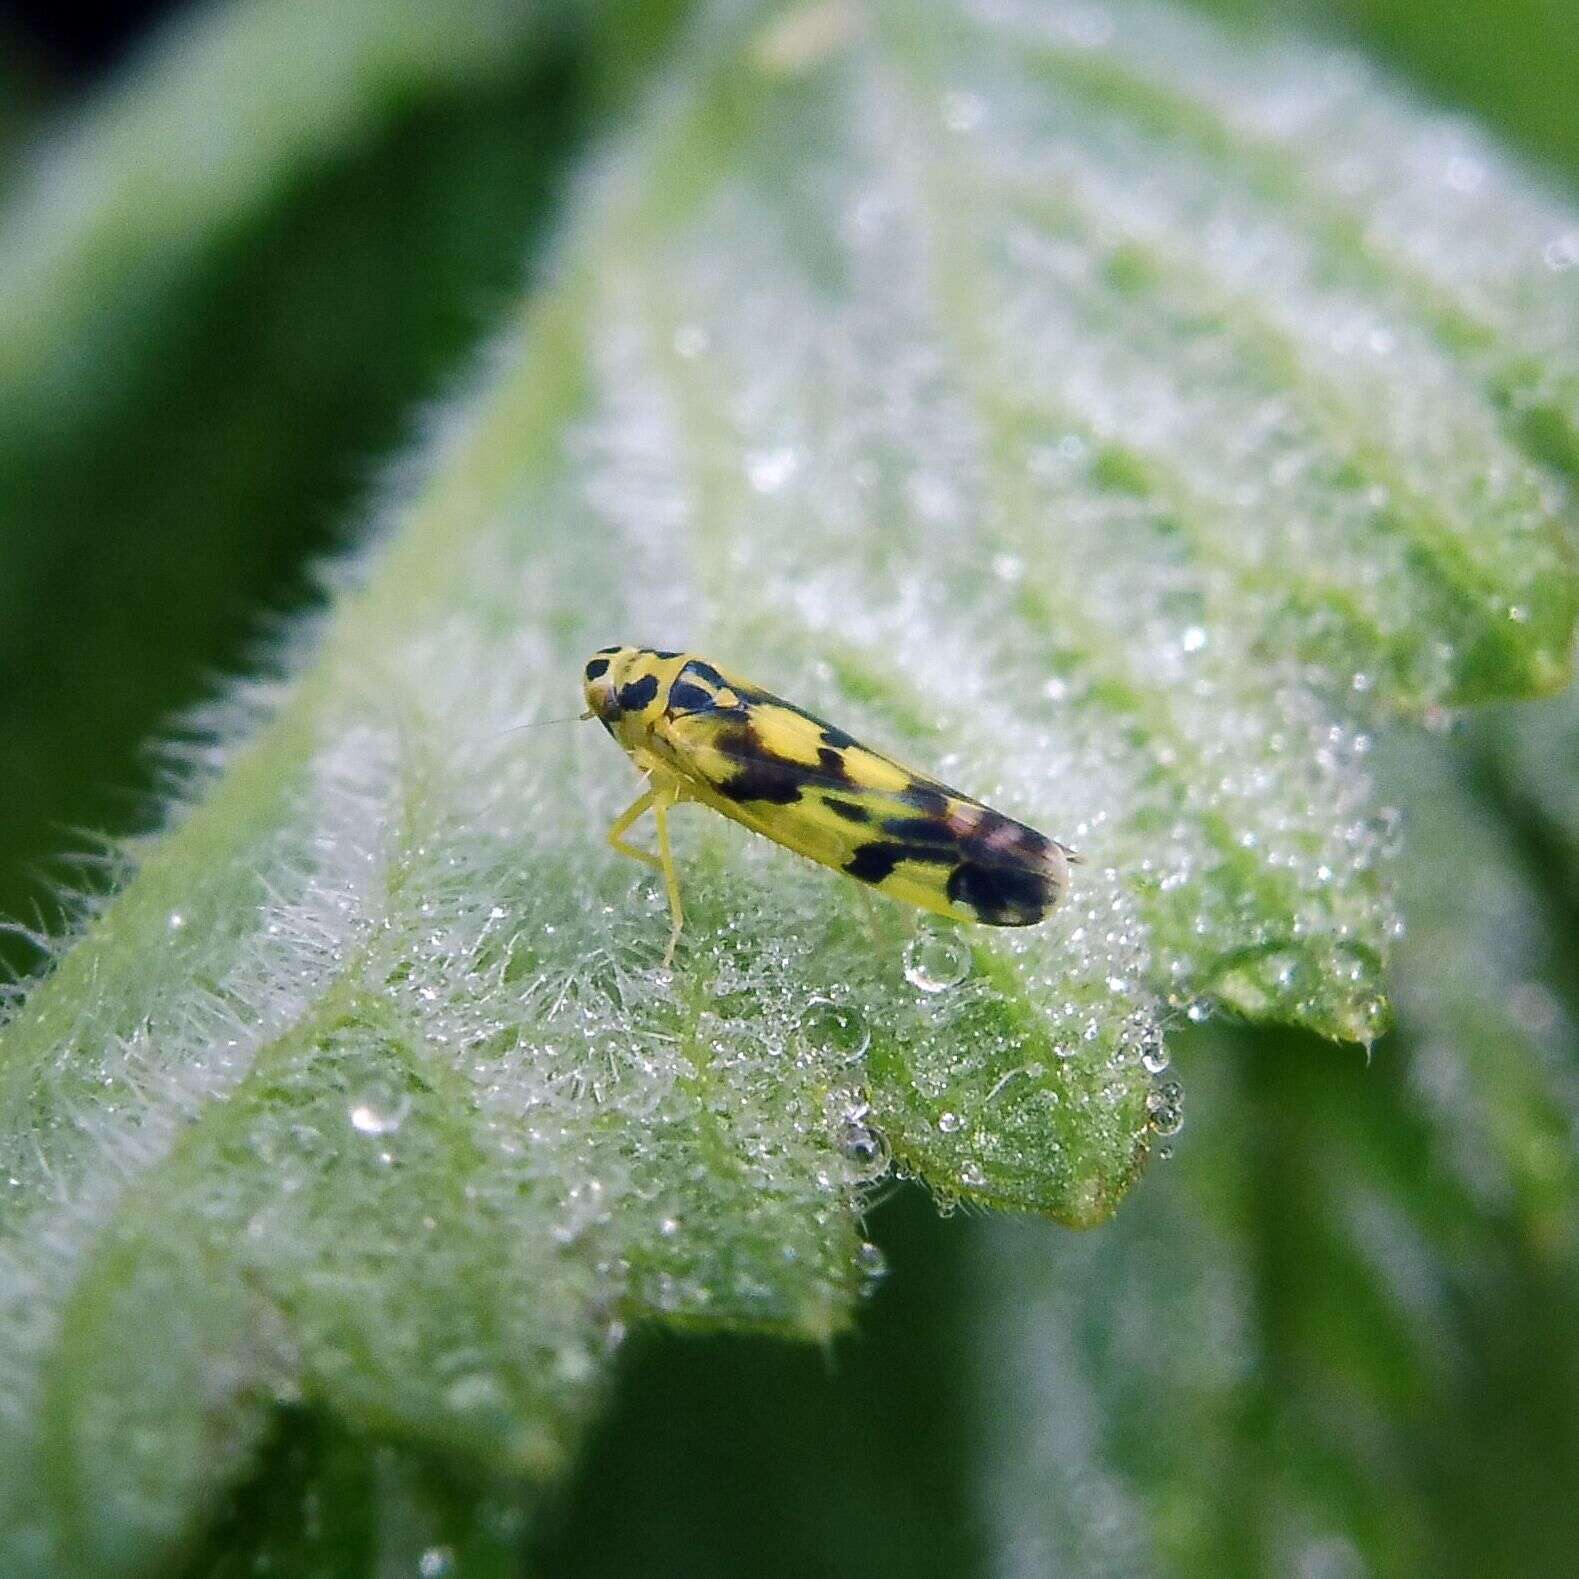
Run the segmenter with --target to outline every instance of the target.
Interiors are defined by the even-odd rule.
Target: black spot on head
[[[588,681],[594,680],[602,676],[609,669],[610,661],[607,657],[598,656],[588,662],[585,668],[585,676]]]
[[[623,649],[617,645],[605,647],[597,650],[599,655],[614,655],[618,653]]]
[[[918,816],[886,818],[882,825],[884,833],[897,840],[928,846],[945,846],[954,850],[959,842],[945,823],[933,818]]]
[[[1035,871],[1017,866],[963,861],[950,874],[945,888],[951,902],[968,905],[984,924],[1011,926],[1030,925],[1042,920],[1056,897],[1052,885]]]
[[[678,681],[670,688],[668,710],[671,715],[703,711],[717,705],[714,694],[700,686]]]
[[[618,706],[622,712],[639,711],[651,703],[656,695],[658,686],[657,678],[649,674],[636,681],[628,682],[620,688],[618,695]]]
[[[821,740],[824,745],[837,749],[844,749],[858,744],[855,738],[843,730],[831,725],[823,724],[821,728]]]
[[[655,649],[648,649],[650,655],[659,660],[670,660],[682,656],[681,652]]]
[[[834,813],[853,823],[866,823],[871,821],[871,813],[866,807],[858,803],[835,797],[828,797],[825,803]]]
[[[889,877],[901,860],[906,859],[909,853],[904,845],[875,841],[861,845],[844,865],[843,870],[857,879],[874,884],[880,883]]]

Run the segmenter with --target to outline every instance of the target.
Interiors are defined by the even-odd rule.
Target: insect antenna
[[[547,719],[534,720],[511,726],[494,732],[483,738],[494,739],[507,734],[542,726],[581,722],[591,719],[596,715],[589,709],[579,714]]]

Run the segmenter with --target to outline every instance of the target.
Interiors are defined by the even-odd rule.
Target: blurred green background
[[[537,1571],[557,1575],[725,1575],[756,1574],[966,1575],[1016,1570],[990,1486],[1018,1439],[985,1399],[994,1349],[1012,1357],[1031,1293],[1051,1275],[1090,1284],[1077,1337],[1109,1439],[1103,1453],[1147,1491],[1163,1572],[1271,1573],[1279,1507],[1326,1507],[1345,1541],[1308,1546],[1301,1579],[1380,1573],[1551,1574],[1576,1571],[1579,1446],[1572,1140],[1544,1098],[1511,1103],[1499,1139],[1514,1151],[1556,1145],[1541,1199],[1478,1196],[1454,1184],[1451,1129],[1420,1098],[1425,1032],[1388,1038],[1372,1058],[1292,1037],[1205,1029],[1176,1038],[1191,1114],[1171,1164],[1154,1169],[1113,1228],[1078,1242],[1049,1227],[942,1218],[915,1190],[897,1190],[872,1217],[892,1271],[855,1334],[826,1353],[733,1338],[639,1338],[578,1476],[531,1540]],[[57,926],[57,887],[90,828],[126,833],[148,826],[161,783],[147,742],[249,660],[281,615],[313,605],[313,560],[354,535],[384,458],[420,428],[425,402],[461,379],[496,313],[539,264],[577,160],[619,116],[686,11],[683,0],[622,0],[593,10],[547,8],[539,35],[476,81],[408,82],[349,145],[329,148],[152,277],[126,282],[134,313],[87,325],[104,379],[61,411],[0,379],[0,914]],[[1212,0],[1212,9],[1246,25],[1281,17],[1360,44],[1428,97],[1482,119],[1560,185],[1579,189],[1579,9],[1563,0]],[[1447,774],[1546,943],[1544,987],[1572,1024],[1579,871],[1570,834],[1494,727],[1450,742]],[[0,198],[29,139],[44,139],[137,57],[162,8],[135,6],[90,27],[51,8],[0,7]],[[1236,1382],[1222,1398],[1112,1336],[1130,1318],[1164,1325],[1206,1232],[1229,1245],[1255,1315]],[[1422,1318],[1386,1255],[1367,1248],[1350,1207],[1360,1185],[1424,1261],[1432,1309]],[[194,1572],[223,1572],[281,1506],[241,1493]],[[335,1451],[311,1421],[282,1419],[276,1464],[332,1465]],[[1572,743],[1570,709],[1556,702],[1534,728]],[[10,972],[36,963],[23,936],[0,944]],[[351,1520],[333,1534],[348,1564],[362,1538]],[[1016,1284],[1017,1254],[1047,1265]]]

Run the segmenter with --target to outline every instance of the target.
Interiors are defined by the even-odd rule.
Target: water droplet
[[[942,1132],[948,1134],[958,1133],[964,1126],[964,1120],[960,1115],[952,1111],[943,1111],[936,1120],[937,1128]]]
[[[908,981],[919,990],[930,994],[943,992],[959,984],[970,974],[972,960],[970,947],[960,938],[935,932],[924,932],[911,940],[904,951],[904,973]]]
[[[1159,1075],[1169,1066],[1170,1056],[1161,1028],[1153,1024],[1147,1027],[1138,1040],[1139,1057],[1143,1069],[1150,1075]]]
[[[427,1547],[420,1556],[418,1567],[420,1579],[448,1579],[456,1572],[454,1551],[450,1546],[435,1546]]]
[[[1368,996],[1359,1000],[1355,1008],[1359,1037],[1368,1053],[1374,1040],[1381,1032],[1387,1021],[1388,1009],[1386,1000],[1378,996]]]
[[[813,997],[800,1017],[799,1026],[802,1037],[808,1046],[852,1060],[864,1053],[870,1042],[870,1033],[865,1021],[858,1011],[839,1004],[827,997]]]
[[[389,1085],[379,1082],[360,1092],[349,1109],[349,1117],[352,1127],[361,1134],[379,1136],[391,1133],[398,1129],[412,1107],[409,1095],[397,1092]]]
[[[968,1187],[975,1188],[984,1187],[987,1183],[987,1176],[984,1169],[975,1161],[965,1162],[960,1171],[960,1178],[962,1183]]]
[[[1177,1081],[1169,1081],[1152,1089],[1147,1095],[1146,1102],[1149,1126],[1157,1135],[1170,1136],[1178,1133],[1183,1124],[1183,1088]]]
[[[889,1158],[886,1143],[881,1133],[858,1121],[850,1121],[844,1126],[838,1142],[841,1154],[856,1166],[857,1176],[864,1179],[878,1176],[887,1169]]]
[[[888,1269],[885,1255],[878,1246],[870,1242],[864,1242],[857,1247],[854,1256],[855,1267],[861,1276],[863,1288],[869,1290],[886,1275]]]

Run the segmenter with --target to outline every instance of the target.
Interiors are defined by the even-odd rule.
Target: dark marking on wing
[[[834,796],[827,796],[824,803],[834,812],[848,821],[860,824],[872,821],[872,813],[864,805]]]
[[[735,772],[716,786],[719,793],[736,802],[754,801],[787,806],[799,800],[808,780],[807,768],[767,753],[755,730],[747,723],[732,726],[720,734],[716,746],[721,754],[739,764]]]
[[[957,852],[952,848],[903,842],[877,840],[861,845],[844,865],[843,870],[853,876],[870,883],[882,883],[901,862],[948,864],[956,859]]]
[[[657,694],[658,681],[656,676],[649,674],[636,681],[629,682],[622,686],[618,694],[618,704],[621,712],[630,712],[639,711],[651,703]]]
[[[746,766],[717,786],[719,792],[730,799],[742,802],[751,801],[782,805],[794,804],[800,799],[805,785],[804,771],[794,764],[768,758],[760,762]]]
[[[901,860],[907,857],[906,847],[897,843],[870,842],[859,847],[844,865],[843,870],[853,877],[872,884],[880,883],[891,875]]]
[[[984,806],[979,812],[977,824],[962,842],[964,857],[986,866],[1008,866],[1023,865],[1039,871],[1053,860],[1053,841],[1029,826]]]
[[[941,788],[924,782],[915,782],[898,792],[898,798],[914,809],[919,816],[942,821],[948,811],[950,794]],[[955,798],[970,804],[977,804],[969,798],[955,792]]]
[[[704,660],[696,659],[686,664],[677,678],[681,681],[696,681],[721,690],[727,688],[727,683],[721,673],[712,665]]]
[[[1008,818],[1002,818],[998,821],[985,824],[982,831],[992,834],[997,830],[1006,828],[1009,832],[997,834],[995,849],[1001,853],[1006,852],[1031,865],[1040,865],[1048,861],[1053,843],[1034,829]]]
[[[667,711],[672,715],[704,711],[716,705],[716,698],[713,692],[699,685],[687,683],[681,678],[670,689]]]
[[[590,660],[585,667],[585,676],[587,680],[594,680],[606,673],[610,665],[610,660],[606,657],[599,656]]]
[[[841,750],[827,746],[819,747],[820,774],[836,783],[847,785],[852,784]]]
[[[914,817],[896,817],[885,819],[882,824],[882,831],[891,838],[909,843],[933,846],[944,845],[957,850],[959,843],[957,836],[950,830],[945,822],[929,817],[918,816]]]
[[[823,724],[819,722],[821,730],[821,738],[823,745],[842,750],[859,744],[855,738],[843,730],[831,725]]]
[[[983,863],[966,859],[953,869],[947,880],[946,893],[951,902],[968,905],[985,924],[1010,926],[1031,925],[1041,921],[1057,895],[1048,880],[1034,870],[1016,865]]]

